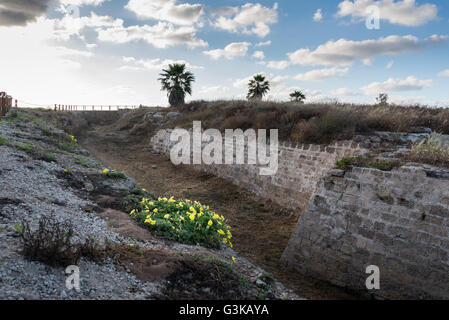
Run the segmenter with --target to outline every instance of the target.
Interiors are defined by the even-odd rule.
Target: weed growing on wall
[[[417,144],[412,147],[411,155],[411,159],[414,161],[427,163],[432,164],[449,164],[449,136],[440,134],[434,133],[428,139],[424,140]]]

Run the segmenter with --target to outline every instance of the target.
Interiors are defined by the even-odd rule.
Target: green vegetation
[[[24,230],[24,224],[22,223],[16,223],[14,226],[14,228],[15,232],[19,234],[23,234]]]
[[[347,157],[340,160],[336,163],[338,169],[344,170],[348,170],[353,167],[357,167],[374,168],[384,171],[391,171],[395,165],[393,163],[386,161],[382,161],[375,159],[371,158],[355,157]]]
[[[155,196],[146,190],[147,189],[137,187],[132,190],[131,191],[126,197],[122,204],[125,211],[128,212],[132,211],[134,208],[136,211],[140,211],[145,210],[145,206],[142,202],[141,200],[145,198],[155,198]]]
[[[249,128],[258,129],[279,129],[279,140],[295,143],[328,144],[340,140],[352,139],[356,133],[368,134],[374,131],[412,132],[414,127],[427,127],[444,134],[449,134],[449,109],[439,108],[411,107],[371,105],[327,104],[300,104],[269,102],[251,102],[237,100],[233,101],[195,101],[184,105],[177,108],[183,113],[174,123],[170,123],[169,126],[191,127],[193,120],[201,120],[204,129],[217,128],[221,130],[240,128],[244,130]]]
[[[305,94],[300,90],[296,90],[289,95],[292,102],[299,103],[304,103],[304,101],[306,98]]]
[[[186,64],[170,64],[168,69],[163,69],[163,73],[160,74],[160,78],[158,79],[162,84],[162,90],[167,91],[169,102],[171,106],[176,106],[184,104],[186,94],[192,95],[192,84],[195,80],[194,74],[186,70]]]
[[[10,144],[9,140],[8,140],[5,138],[1,136],[0,137],[0,146],[5,146],[3,145],[7,146],[11,145]]]
[[[267,81],[265,76],[261,74],[259,74],[252,77],[254,78],[250,80],[248,84],[248,90],[247,99],[250,101],[261,101],[264,95],[266,95],[270,90],[270,86],[269,81]]]
[[[440,134],[433,133],[429,139],[421,141],[420,143],[416,144],[412,147],[411,155],[410,157],[412,161],[427,163],[432,165],[449,164],[449,138]]]
[[[102,172],[102,174],[109,178],[114,179],[127,179],[127,178],[126,174],[122,172],[118,172],[114,170],[104,169]]]
[[[19,149],[28,153],[32,153],[34,151],[34,147],[32,143],[28,142],[29,143],[23,143],[19,142],[15,144],[15,147]]]
[[[89,168],[90,166],[89,162],[84,158],[84,156],[79,155],[75,155],[76,159],[76,163],[86,168]]]
[[[156,234],[165,238],[187,244],[195,245],[200,244],[209,248],[221,248],[223,243],[232,248],[232,236],[229,225],[227,225],[224,217],[217,214],[208,207],[203,205],[196,201],[192,202],[188,200],[183,201],[164,198],[158,198],[158,200],[153,200],[143,198],[139,207],[132,210],[130,214],[135,220],[144,225]]]

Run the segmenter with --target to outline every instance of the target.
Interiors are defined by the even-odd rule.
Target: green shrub
[[[126,174],[122,172],[118,172],[114,170],[104,169],[102,172],[102,174],[109,178],[114,179],[127,179],[127,178]]]
[[[376,159],[371,158],[355,157],[346,157],[339,160],[336,164],[337,168],[343,170],[348,170],[353,167],[357,167],[374,168],[384,171],[391,171],[395,165],[391,162],[387,161],[383,161]]]
[[[5,146],[9,146],[10,144],[10,142],[5,138],[1,136],[0,137],[0,146],[7,145]]]
[[[34,150],[34,146],[30,143],[19,143],[21,142],[15,144],[15,146],[19,149],[28,153],[32,153]]]
[[[134,209],[137,211],[141,211],[145,210],[145,204],[140,201],[144,198],[155,198],[155,196],[146,190],[147,189],[136,187],[138,188],[135,188],[127,195],[122,204],[122,206],[126,212],[129,212]]]
[[[449,164],[449,136],[435,133],[433,133],[429,139],[421,141],[413,146],[411,152],[411,160],[430,164]]]
[[[229,225],[227,225],[224,217],[212,212],[208,206],[204,206],[198,202],[174,200],[172,196],[170,199],[162,198],[153,201],[146,198],[142,199],[140,208],[137,208],[131,211],[130,215],[140,223],[146,226],[156,234],[165,238],[187,244],[195,245],[199,244],[209,248],[221,248],[223,243],[232,248],[232,244],[231,240],[232,236]]]

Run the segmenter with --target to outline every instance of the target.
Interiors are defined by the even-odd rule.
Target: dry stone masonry
[[[260,176],[258,165],[196,165],[197,169],[219,176],[262,197],[272,200],[283,206],[294,209],[300,216],[297,226],[282,257],[283,262],[297,272],[325,280],[337,285],[380,298],[440,298],[449,299],[449,171],[423,165],[409,164],[388,172],[370,168],[354,168],[348,171],[334,169],[337,161],[344,157],[370,155],[370,150],[375,150],[377,159],[397,160],[410,154],[410,144],[427,138],[430,132],[419,127],[414,134],[378,132],[371,136],[356,136],[353,141],[339,142],[329,146],[280,144],[279,149],[279,170],[275,176]],[[153,149],[168,155],[174,143],[170,141],[171,130],[162,130],[152,138]],[[365,282],[368,276],[367,267],[373,265],[380,268],[380,290],[368,290]]]
[[[269,199],[285,207],[293,209],[299,214],[307,205],[311,196],[315,192],[318,181],[332,169],[338,159],[366,153],[368,150],[351,141],[343,141],[329,146],[315,145],[300,145],[280,144],[279,149],[279,166],[276,176],[263,176],[259,174],[259,165],[194,165],[198,169],[216,175],[250,191],[261,197]],[[169,141],[172,130],[160,130],[152,139],[152,147],[156,151],[169,155],[171,148],[177,143]]]
[[[367,265],[377,265],[380,269],[381,289],[369,292],[376,296],[386,298],[449,298],[449,170],[440,170],[433,168],[406,166],[391,172],[385,172],[369,168],[354,168],[351,172],[336,171],[320,180],[317,191],[310,200],[308,210],[300,217],[296,229],[282,258],[284,262],[302,273],[327,280],[337,285],[366,292],[365,280],[369,275],[365,273]]]

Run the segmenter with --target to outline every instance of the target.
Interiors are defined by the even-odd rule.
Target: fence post
[[[2,119],[3,113],[3,107],[4,103],[3,94],[5,93],[1,92],[0,93],[0,120]]]

